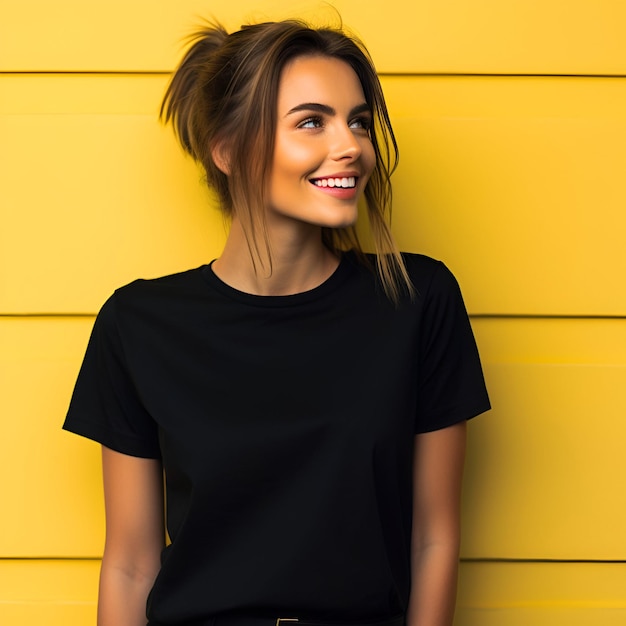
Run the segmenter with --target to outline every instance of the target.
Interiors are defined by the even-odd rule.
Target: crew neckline
[[[338,265],[330,276],[317,286],[305,291],[287,295],[263,295],[253,294],[236,289],[219,278],[212,268],[215,259],[201,269],[203,277],[209,285],[221,294],[231,299],[250,305],[272,307],[295,306],[313,301],[322,298],[336,289],[345,279],[349,275],[351,263],[349,261],[350,252],[342,252]]]

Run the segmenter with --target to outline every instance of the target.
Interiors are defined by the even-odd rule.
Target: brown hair
[[[245,26],[229,35],[221,25],[211,23],[190,37],[191,45],[174,74],[165,94],[161,108],[161,117],[166,123],[171,121],[184,150],[204,167],[208,185],[216,191],[224,214],[231,216],[235,210],[243,226],[252,259],[259,256],[259,232],[270,260],[271,254],[265,223],[263,201],[274,149],[277,97],[281,72],[286,63],[299,56],[319,55],[340,59],[352,67],[361,83],[367,104],[371,107],[374,123],[370,134],[376,157],[376,164],[364,192],[378,269],[385,292],[396,303],[402,292],[413,294],[413,288],[401,256],[390,232],[391,196],[390,177],[398,163],[398,151],[380,83],[371,59],[363,44],[340,29],[314,28],[296,19]],[[324,228],[322,234],[325,245],[334,250],[354,248],[363,260],[364,255],[354,226],[336,229]],[[224,148],[228,158],[228,176],[218,168],[212,155],[216,147]]]

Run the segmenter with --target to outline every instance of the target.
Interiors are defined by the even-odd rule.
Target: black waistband
[[[365,619],[361,620],[324,620],[301,618],[291,615],[276,618],[256,617],[237,615],[223,615],[201,620],[197,620],[186,622],[181,622],[179,626],[404,626],[404,616],[400,615],[391,618],[374,620]],[[147,626],[163,626],[158,623],[151,621]]]

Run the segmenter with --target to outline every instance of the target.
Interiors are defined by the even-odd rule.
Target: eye
[[[354,119],[349,122],[349,127],[353,129],[361,129],[367,131],[371,129],[372,122],[370,116],[362,116]]]
[[[305,119],[298,124],[297,128],[309,129],[313,129],[320,128],[324,125],[321,117],[316,116],[312,116]]]

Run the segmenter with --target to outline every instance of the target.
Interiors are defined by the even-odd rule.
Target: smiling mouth
[[[343,177],[339,178],[324,178],[312,179],[310,182],[316,186],[320,187],[339,188],[350,189],[356,186],[357,177]]]

